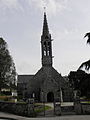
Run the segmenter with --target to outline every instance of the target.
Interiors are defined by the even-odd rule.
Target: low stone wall
[[[31,105],[27,103],[14,103],[2,101],[0,101],[0,111],[11,113],[23,116],[33,116],[31,117],[35,116],[33,105]]]
[[[0,111],[5,112],[11,113],[23,116],[33,117],[37,116],[36,115],[34,111],[34,105],[33,104],[23,103],[14,103],[2,101],[0,101]],[[74,106],[67,107],[63,107],[63,108],[59,105],[55,105],[55,114],[57,115],[61,115],[62,112],[72,112],[74,110],[76,114],[86,114],[84,115],[89,114],[90,116],[90,104],[88,103],[82,103],[76,102],[75,101]]]
[[[81,113],[82,115],[82,108],[81,103],[75,102],[74,105],[74,109],[75,113],[80,115]]]
[[[74,109],[76,114],[86,114],[84,115],[90,114],[90,104],[88,103],[83,103],[75,102],[74,105]]]
[[[82,109],[82,113],[85,114],[90,114],[90,104],[86,103],[82,103],[84,104],[81,104]]]

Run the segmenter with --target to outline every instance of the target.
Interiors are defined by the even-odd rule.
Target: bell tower
[[[42,66],[52,66],[52,43],[51,34],[49,32],[47,20],[46,16],[46,12],[44,12],[44,19],[43,26],[43,30],[41,38],[41,44],[42,58]]]

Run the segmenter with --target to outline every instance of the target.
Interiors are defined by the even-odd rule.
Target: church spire
[[[42,66],[52,66],[52,43],[51,34],[49,32],[47,20],[46,16],[46,12],[44,12],[44,19],[43,26],[43,30],[41,38],[41,44],[42,58]]]
[[[44,16],[43,29],[43,35],[49,35],[48,23],[47,22],[46,12],[44,12]]]

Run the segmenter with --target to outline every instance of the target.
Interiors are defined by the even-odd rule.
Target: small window
[[[50,43],[51,42],[48,42],[48,46],[49,50],[51,46]]]
[[[44,56],[46,56],[46,51],[44,51]]]
[[[44,46],[46,47],[46,42],[44,42]]]
[[[49,51],[47,51],[48,57],[49,55]]]

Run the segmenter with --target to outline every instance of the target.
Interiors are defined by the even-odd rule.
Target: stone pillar
[[[28,99],[27,102],[27,115],[29,116],[33,116],[31,117],[35,116],[34,107],[34,99]]]
[[[77,96],[74,102],[74,109],[77,115],[78,114],[82,114],[82,106],[81,105],[79,96]]]
[[[61,103],[58,102],[57,104],[54,100],[54,114],[60,116],[61,114]]]

